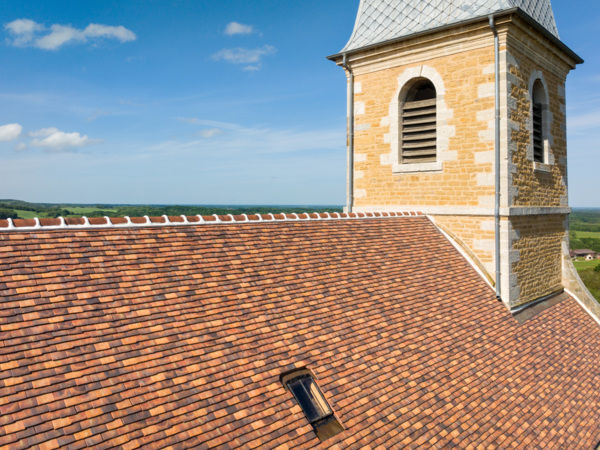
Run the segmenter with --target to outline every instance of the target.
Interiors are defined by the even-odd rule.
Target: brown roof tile
[[[315,447],[320,443],[290,393],[280,384],[279,375],[296,367],[309,367],[346,430],[326,442],[325,446],[387,448],[430,446],[442,447],[493,446],[591,448],[600,440],[600,353],[600,328],[570,297],[520,326],[466,261],[425,217],[380,218],[348,220],[297,220],[295,216],[284,222],[225,223],[204,225],[169,226],[163,217],[152,220],[165,226],[89,228],[0,232],[0,446],[101,447]]]
[[[107,219],[103,217],[91,217],[88,219],[90,224],[95,225],[106,225],[107,223]]]
[[[14,219],[13,222],[15,227],[31,227],[36,225],[36,221],[33,219]]]

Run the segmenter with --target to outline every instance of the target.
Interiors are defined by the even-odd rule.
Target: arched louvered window
[[[542,83],[539,79],[534,82],[532,93],[532,100],[533,144],[533,157],[535,162],[542,163],[546,163],[545,150],[546,143],[547,138],[545,126],[545,111],[547,106],[546,93]]]
[[[432,82],[426,79],[417,79],[410,87],[401,103],[400,126],[401,139],[400,146],[400,162],[403,164],[435,162],[437,158],[437,113],[436,109],[437,99],[436,90]]]

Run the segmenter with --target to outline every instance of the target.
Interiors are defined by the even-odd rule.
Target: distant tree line
[[[574,210],[569,218],[570,236],[570,245],[572,249],[589,249],[600,253],[600,238],[590,237],[582,237],[576,232],[591,232],[600,233],[600,210],[588,209],[590,210]]]
[[[6,219],[10,218],[15,219],[19,218],[18,213],[14,210],[2,207],[0,207],[0,219]]]
[[[571,249],[589,249],[595,252],[600,253],[600,239],[593,238],[589,237],[576,237],[575,233],[571,231],[570,236],[570,245]]]
[[[86,207],[85,215],[89,217],[119,217],[128,216],[133,217],[150,216],[211,215],[216,214],[221,215],[234,214],[232,215],[259,213],[299,213],[321,211],[342,212],[342,207],[318,207],[296,206],[189,206],[167,205],[163,206],[153,205],[64,205],[23,202],[19,200],[0,200],[0,218],[19,218],[18,210],[34,212],[37,217],[78,217],[83,215],[68,208],[79,207]]]

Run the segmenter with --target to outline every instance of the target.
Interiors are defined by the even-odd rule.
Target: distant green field
[[[572,231],[578,239],[585,238],[589,238],[600,239],[600,232],[588,231]]]
[[[34,217],[43,218],[50,216],[43,211],[32,211],[15,209],[14,211],[18,214],[19,218],[27,219],[36,218]],[[68,209],[72,214],[69,215],[74,216],[81,216],[90,214],[95,211],[98,211],[98,208],[94,207],[87,207],[69,206]],[[112,209],[103,209],[103,211],[112,212],[116,212],[116,209],[110,208]]]
[[[597,266],[600,265],[600,260],[584,261],[586,260],[575,260],[577,261],[573,261],[575,268],[579,271],[581,271],[587,269],[593,269]]]
[[[72,206],[66,206],[66,208],[74,214],[81,215],[91,214],[92,212],[97,211],[100,209],[97,207]],[[116,212],[118,210],[115,208],[102,208],[103,212],[104,211]]]
[[[573,261],[580,277],[592,295],[600,302],[600,272],[596,272],[594,269],[600,264],[600,260],[585,261],[583,260]]]
[[[41,216],[37,213],[38,212],[32,211],[18,210],[14,210],[18,215],[19,218],[28,219],[29,219]]]
[[[338,206],[255,205],[164,205],[104,205],[60,204],[30,203],[18,200],[0,200],[0,219],[9,218],[32,219],[30,218],[78,217],[82,216],[95,217],[108,216],[112,217],[125,216],[135,217],[142,216],[160,216],[164,215],[173,216],[186,215],[241,214],[282,212],[287,213],[299,213],[319,211],[341,212],[342,208]]]

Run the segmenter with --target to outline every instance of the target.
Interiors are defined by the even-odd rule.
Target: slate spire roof
[[[353,50],[420,32],[488,15],[492,13],[518,8],[530,16],[555,37],[559,37],[557,28],[550,0],[372,0],[361,0],[354,30],[352,35],[342,52]]]

